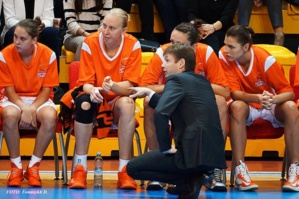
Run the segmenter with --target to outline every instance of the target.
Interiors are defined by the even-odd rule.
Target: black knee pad
[[[75,109],[75,121],[79,122],[80,123],[87,124],[92,123],[92,121],[94,117],[97,106],[97,104],[92,102],[91,103],[90,96],[86,94],[84,94],[79,96],[75,99],[76,108]],[[84,102],[86,102],[90,104],[90,109],[86,110],[82,109],[82,107],[81,107]]]

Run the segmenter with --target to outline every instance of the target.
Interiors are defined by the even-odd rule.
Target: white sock
[[[87,154],[85,155],[79,155],[75,154],[74,161],[74,167],[78,164],[84,165],[83,166],[87,172]],[[74,168],[73,169],[74,171]]]
[[[27,167],[32,167],[35,163],[40,162],[42,158],[40,158],[34,155],[33,154],[29,163],[29,166]]]
[[[119,166],[118,171],[120,172],[123,168],[126,164],[127,166],[127,164],[129,161],[130,160],[119,159]]]
[[[20,156],[16,158],[10,158],[11,162],[12,162],[20,169],[22,169],[22,165],[21,158]]]

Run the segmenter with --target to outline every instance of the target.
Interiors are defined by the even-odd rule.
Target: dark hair
[[[226,34],[227,38],[228,36],[236,38],[238,43],[239,43],[243,46],[248,43],[250,44],[250,47],[253,43],[253,39],[252,38],[254,34],[254,32],[252,28],[247,26],[241,25],[234,25],[227,30]]]
[[[174,29],[180,32],[184,33],[188,35],[188,40],[190,41],[191,45],[192,45],[198,42],[199,36],[198,38],[198,33],[196,28],[193,24],[185,22],[181,22],[183,23],[178,24]]]
[[[75,11],[76,15],[78,15],[84,10],[82,10],[84,2],[84,0],[76,0],[74,1],[75,7]],[[97,11],[98,11],[102,10],[105,3],[105,0],[94,0],[96,4],[95,8],[93,8]],[[87,0],[90,1],[92,0]]]
[[[181,59],[185,59],[185,70],[190,70],[194,71],[195,67],[195,54],[194,49],[190,46],[183,43],[179,43],[171,45],[169,47],[168,46],[164,52],[164,55],[168,54],[172,54],[174,57],[176,62]]]
[[[36,37],[38,38],[39,34],[39,32],[38,28],[40,23],[36,20],[32,19],[24,19],[22,20],[17,23],[16,27],[20,27],[24,28],[29,35],[33,38]]]

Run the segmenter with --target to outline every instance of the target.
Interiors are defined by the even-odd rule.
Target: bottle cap
[[[101,156],[101,152],[97,152],[96,154],[97,156]]]

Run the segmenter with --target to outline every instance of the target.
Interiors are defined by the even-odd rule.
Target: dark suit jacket
[[[152,108],[156,107],[154,119],[157,136],[161,152],[165,151],[171,148],[172,139],[169,136],[169,130],[168,125],[170,119],[172,122],[172,126],[174,137],[175,145],[177,149],[175,156],[176,163],[178,167],[183,169],[190,168],[194,168],[200,166],[206,166],[220,168],[226,168],[226,163],[224,155],[224,141],[221,128],[218,109],[216,103],[215,96],[208,80],[204,77],[196,74],[190,71],[187,71],[180,74],[172,75],[168,77],[165,86],[164,91],[161,96],[157,94],[153,95],[149,103]]]

